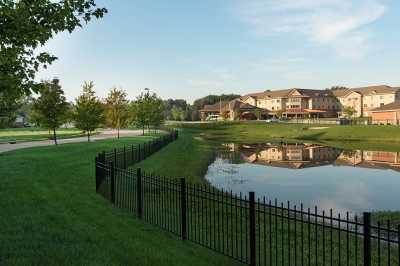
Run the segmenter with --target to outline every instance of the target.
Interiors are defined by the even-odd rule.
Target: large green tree
[[[117,137],[120,138],[120,129],[127,126],[130,119],[130,115],[129,103],[126,92],[124,90],[120,89],[113,88],[109,93],[106,99],[106,124],[112,128],[117,129]]]
[[[7,98],[13,97],[17,98],[22,96],[22,94],[29,94],[33,91],[37,93],[40,89],[41,83],[34,82],[35,76],[40,67],[46,67],[58,58],[46,52],[37,53],[36,49],[43,45],[57,34],[65,31],[72,32],[77,28],[88,22],[93,18],[100,18],[108,11],[104,8],[97,8],[94,0],[4,0],[0,0],[0,96]]]
[[[145,133],[145,128],[150,129],[150,125],[151,127],[156,128],[160,126],[164,120],[164,104],[162,100],[154,93],[150,93],[150,91],[147,87],[144,92],[141,93],[132,104],[133,122],[136,126],[142,128],[143,136]]]
[[[104,120],[104,110],[103,105],[100,101],[95,95],[94,86],[94,82],[85,82],[82,87],[82,93],[76,100],[73,117],[75,122],[75,126],[76,128],[84,130],[87,134],[88,141],[90,141],[90,134],[96,129],[100,127]]]
[[[33,110],[35,114],[35,119],[41,126],[53,131],[53,135],[55,144],[57,145],[57,141],[56,130],[58,128],[68,120],[69,116],[70,106],[66,99],[64,95],[64,91],[62,90],[58,79],[54,79],[52,80],[43,82],[43,85],[39,92],[40,96],[34,101]]]

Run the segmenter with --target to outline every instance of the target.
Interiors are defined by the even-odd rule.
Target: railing
[[[129,152],[126,148],[118,157],[118,152],[109,152],[108,156],[101,155],[96,160],[96,180],[102,180],[98,192],[108,199],[117,207],[134,213],[137,217],[179,236],[183,239],[194,242],[246,264],[255,265],[399,265],[400,243],[400,231],[398,226],[394,226],[388,221],[384,224],[371,224],[371,213],[364,213],[362,218],[355,217],[351,219],[348,212],[345,217],[333,215],[332,209],[328,214],[323,211],[304,209],[302,205],[298,206],[269,201],[265,198],[256,198],[254,192],[244,195],[216,189],[212,187],[203,185],[187,184],[184,178],[174,179],[156,176],[138,170],[125,169],[138,157],[133,155],[134,160],[129,160]],[[143,156],[155,151],[169,141],[160,139],[158,144],[147,144],[141,147]],[[146,145],[148,153],[143,152]],[[117,160],[122,159],[122,163]]]

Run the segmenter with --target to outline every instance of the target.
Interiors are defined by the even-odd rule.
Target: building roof
[[[242,110],[248,110],[261,109],[257,107],[247,103],[244,103],[237,99],[230,101],[223,101],[216,103],[212,105],[206,105],[199,111],[208,112],[217,112],[222,111],[224,112],[237,109]]]
[[[389,94],[396,93],[400,88],[396,87],[392,87],[385,85],[374,85],[376,86],[371,86],[355,88],[345,89],[333,90],[332,93],[337,97],[344,97],[353,92],[356,92],[364,96],[378,94]]]
[[[229,101],[223,101],[210,105],[206,105],[199,111],[207,111],[211,112],[215,111],[223,111],[227,109],[229,104]]]
[[[290,93],[297,91],[303,96],[306,97],[310,97],[333,96],[333,95],[332,91],[328,90],[319,90],[309,89],[291,88],[293,89],[275,90],[268,90],[263,92],[257,93],[251,93],[244,96],[241,98],[244,100],[250,97],[257,99],[258,98],[284,98],[289,97]]]
[[[364,95],[381,94],[394,93],[400,89],[392,87],[385,85],[377,85],[375,86],[370,86],[358,88],[353,88],[350,90],[356,91]]]
[[[395,102],[379,107],[371,110],[371,112],[381,112],[385,111],[400,110],[400,101],[395,101]]]

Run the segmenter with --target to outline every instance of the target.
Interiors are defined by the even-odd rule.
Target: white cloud
[[[384,15],[387,8],[380,0],[268,0],[238,0],[236,10],[241,19],[252,27],[256,34],[264,36],[287,33],[299,35],[316,44],[332,47],[339,55],[355,59],[360,58],[366,54],[370,48],[369,41],[371,32],[365,27],[379,19]]]

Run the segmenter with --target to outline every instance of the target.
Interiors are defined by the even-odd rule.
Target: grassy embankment
[[[136,219],[130,214],[111,206],[111,204],[95,193],[94,166],[94,157],[98,152],[127,144],[138,143],[150,138],[148,137],[137,137],[110,140],[26,149],[0,154],[0,208],[1,212],[0,225],[0,265],[233,265],[231,260],[193,244],[179,240],[175,237],[141,221]]]
[[[209,162],[213,157],[213,146],[217,145],[221,142],[232,142],[231,138],[232,134],[243,134],[238,137],[233,135],[234,142],[256,142],[268,139],[276,139],[278,133],[284,129],[289,130],[284,133],[287,136],[292,136],[290,140],[299,140],[293,132],[295,130],[299,130],[300,126],[292,125],[273,125],[271,131],[263,133],[259,124],[241,125],[234,124],[216,128],[206,124],[207,129],[186,129],[180,133],[180,138],[176,141],[150,158],[135,166],[160,175],[177,177],[182,176],[188,178],[191,182],[202,183],[206,183],[203,177]],[[381,212],[372,216],[375,223],[377,220],[383,221],[389,218],[395,223],[398,221],[399,213],[391,212]],[[278,218],[277,227],[273,223],[271,228],[273,236],[277,231],[278,235],[283,234],[286,242],[289,233],[286,229],[288,225],[286,219],[282,220],[285,228],[282,233],[280,225],[282,221]],[[311,243],[322,242],[322,233],[318,228],[318,241],[314,241],[315,231],[313,227],[306,230],[304,234],[307,235],[310,229]],[[194,215],[197,223],[204,224],[204,216],[201,210],[199,215]],[[373,245],[373,257],[374,263],[377,263],[377,247],[375,242]],[[342,231],[341,236],[342,253],[346,249],[346,244],[343,240],[346,236]],[[346,127],[342,133],[337,129],[336,136],[341,138],[348,134]],[[334,229],[332,241],[338,245],[338,231]],[[322,253],[321,246],[318,246],[318,261],[322,262]],[[339,258],[338,249],[335,248],[335,254],[334,263]],[[356,254],[352,248],[349,255],[352,260]],[[361,263],[362,252],[361,249],[356,253]],[[278,242],[279,255],[282,249],[282,242]],[[257,128],[254,134],[249,134],[249,129]],[[350,144],[357,146],[357,143],[354,137]],[[356,238],[350,237],[349,243],[354,243]],[[328,233],[325,240],[329,243],[330,237]],[[314,246],[311,252],[311,257],[314,258]],[[285,243],[283,250],[287,253],[288,251]],[[392,257],[392,262],[398,262],[396,258]],[[325,252],[328,259],[330,255],[329,251]],[[293,227],[290,231],[293,240]],[[267,138],[263,136],[274,136],[274,138]],[[384,142],[378,144],[381,149]],[[395,254],[398,250],[393,250],[391,254]],[[343,144],[348,148],[354,148],[348,146],[348,144]],[[390,149],[390,143],[385,147]],[[316,263],[313,258],[311,264]],[[224,214],[229,217],[231,213]],[[277,263],[282,263],[281,258]],[[361,134],[360,130],[355,134]],[[228,233],[229,237],[234,237]],[[266,221],[268,225],[271,222]],[[307,248],[305,253],[308,254]],[[222,209],[221,213],[225,213]],[[291,256],[293,260],[293,252]],[[363,146],[360,149],[367,147]]]
[[[290,141],[321,143],[341,148],[350,149],[359,149],[372,150],[374,149],[392,151],[400,151],[400,127],[392,126],[349,126],[327,125],[286,124],[268,124],[264,122],[228,122],[226,123],[194,124],[182,124],[177,126],[194,130],[204,138],[210,141],[225,142],[257,143],[271,141],[277,141],[292,142]]]
[[[37,128],[11,128],[9,129],[0,129],[0,143],[7,143],[11,141],[23,142],[30,141],[36,141],[52,139],[54,134],[45,129]],[[75,129],[59,129],[55,132],[57,133],[57,138],[66,138],[86,136],[81,130]]]

